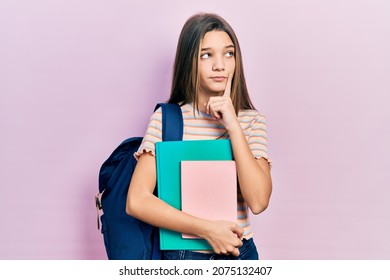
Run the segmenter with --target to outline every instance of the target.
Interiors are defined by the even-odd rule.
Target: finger
[[[242,247],[243,243],[239,237],[238,239],[235,247],[240,248],[238,247]]]
[[[223,116],[221,114],[220,111],[216,110],[215,110],[212,108],[210,108],[210,114],[213,118],[218,120],[219,119]]]
[[[244,231],[241,227],[240,230],[238,234],[238,237],[241,238],[242,238]]]
[[[204,103],[204,104],[206,107],[206,113],[208,114],[212,114],[210,113],[211,107],[213,103],[214,102],[213,97],[210,97],[207,103]]]
[[[215,97],[210,97],[208,101],[203,104],[206,106],[206,113],[210,114],[210,108],[215,102]]]
[[[218,112],[222,113],[226,112],[226,108],[225,104],[221,103],[223,104],[221,104],[215,103],[217,104],[213,104],[210,106],[210,110],[215,111],[213,112]]]
[[[218,119],[222,118],[222,106],[217,103],[211,103],[211,101],[208,108],[209,112],[208,113],[213,117],[216,119]]]
[[[225,90],[223,96],[225,97],[229,97],[230,99],[231,91],[232,76],[234,76],[229,73],[227,77],[227,80]]]
[[[228,104],[228,100],[225,98],[221,99],[215,99],[211,101],[210,102],[210,107],[216,108],[214,107],[218,106],[224,106],[222,105],[227,106]]]
[[[240,254],[239,249],[237,248],[235,248],[231,254],[234,256],[238,257]]]
[[[232,228],[232,231],[236,234],[237,234],[238,237],[241,238],[244,232],[243,228],[241,228],[236,225]]]
[[[227,109],[226,100],[222,100],[220,101],[214,101],[212,104],[210,101],[209,110],[209,114],[211,114],[213,116],[219,118],[217,119],[223,118],[224,111],[225,113]]]

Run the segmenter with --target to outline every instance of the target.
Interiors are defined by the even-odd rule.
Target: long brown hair
[[[255,109],[250,99],[248,92],[244,75],[242,59],[240,47],[235,33],[229,24],[221,17],[215,14],[209,13],[200,13],[194,15],[187,20],[183,27],[179,37],[174,65],[171,93],[168,103],[193,103],[198,110],[198,98],[197,94],[198,84],[198,60],[200,43],[206,33],[214,30],[219,31],[223,31],[227,33],[235,46],[235,67],[234,76],[232,82],[231,99],[237,115],[239,110],[248,109]]]

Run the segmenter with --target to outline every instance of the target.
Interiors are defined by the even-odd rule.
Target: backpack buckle
[[[102,206],[100,198],[100,194],[96,194],[98,195],[95,195],[95,205],[98,210],[101,210],[102,208]]]
[[[100,225],[99,214],[99,210],[102,210],[102,206],[100,196],[100,194],[96,194],[98,195],[95,195],[95,203],[97,214],[97,227],[99,231],[100,229]]]

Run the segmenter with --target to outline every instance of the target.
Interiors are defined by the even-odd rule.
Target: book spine
[[[161,183],[162,179],[161,178],[163,172],[159,172],[159,171],[161,168],[160,155],[159,157],[160,152],[159,143],[156,143],[156,175],[157,181],[156,179],[157,194],[160,199],[162,194],[162,189],[158,187]],[[162,249],[165,247],[164,242],[164,236],[161,232],[161,229],[159,229],[160,233],[159,235],[160,241],[160,249]]]

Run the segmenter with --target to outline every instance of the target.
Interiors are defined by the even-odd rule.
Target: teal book
[[[233,160],[233,155],[230,140],[197,140],[175,141],[160,142],[156,143],[156,155],[157,183],[158,197],[175,208],[181,210],[181,169],[180,171],[181,161],[210,161]],[[161,250],[212,250],[211,246],[203,239],[193,239],[183,238],[182,233],[160,228],[160,244]]]

